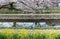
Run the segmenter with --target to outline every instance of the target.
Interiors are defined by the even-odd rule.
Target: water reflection
[[[0,27],[12,27],[13,26],[13,22],[0,22]]]
[[[36,25],[32,22],[18,22],[17,21],[16,26],[21,26],[19,27],[23,26],[21,27],[27,27],[34,26]]]
[[[46,22],[38,22],[36,25],[35,22],[16,22],[16,27],[37,27],[35,26],[45,27],[47,25]],[[0,27],[12,27],[14,25],[13,22],[0,22]]]
[[[34,22],[16,22],[16,27],[50,27],[49,24],[48,24],[45,22],[36,22],[38,23]],[[14,23],[13,25],[13,22],[0,22],[0,27],[13,27]],[[60,24],[56,24],[53,26],[51,23],[51,27],[52,26],[57,28],[58,27],[60,27]]]
[[[34,27],[38,26],[42,27],[47,26],[46,22],[38,22],[36,25],[35,22],[17,22],[16,24],[17,28],[18,26],[22,27],[20,26],[25,27],[32,27],[30,26]]]

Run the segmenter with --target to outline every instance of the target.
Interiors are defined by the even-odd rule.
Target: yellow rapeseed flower
[[[27,36],[27,31],[23,29],[18,32],[18,36]]]
[[[5,35],[10,36],[14,34],[14,30],[10,29],[12,30],[8,29],[5,29],[4,32]]]

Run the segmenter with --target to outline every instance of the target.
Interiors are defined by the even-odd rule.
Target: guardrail
[[[60,19],[60,14],[0,14],[0,19]]]

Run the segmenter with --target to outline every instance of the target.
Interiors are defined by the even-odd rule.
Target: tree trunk
[[[14,8],[13,3],[14,5],[13,1],[11,4],[10,2],[10,7],[13,8]]]
[[[13,27],[16,27],[16,22],[14,22],[13,25]]]

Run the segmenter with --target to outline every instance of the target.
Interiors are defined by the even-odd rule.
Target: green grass
[[[37,12],[36,13],[36,14],[45,13],[45,14],[48,13],[60,13],[60,7],[50,7],[47,9],[41,9],[37,10],[39,9],[33,11]],[[25,12],[22,10],[10,9],[6,8],[2,8],[1,10],[0,8],[0,14],[21,14]],[[28,14],[28,13],[27,12],[27,14]]]
[[[24,11],[21,10],[18,10],[12,9],[11,9],[4,8],[0,9],[0,14],[20,14]]]

